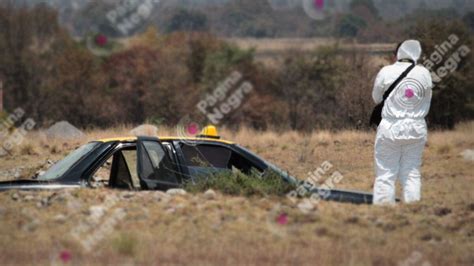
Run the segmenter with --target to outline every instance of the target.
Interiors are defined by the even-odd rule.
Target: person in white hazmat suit
[[[373,204],[395,204],[395,182],[399,177],[403,190],[403,199],[405,203],[419,201],[421,197],[421,177],[420,170],[423,152],[427,139],[427,126],[424,118],[429,113],[433,86],[430,73],[425,67],[417,65],[398,84],[387,98],[382,111],[382,120],[378,126],[375,144],[375,168],[376,176],[374,187]],[[420,43],[415,40],[407,40],[400,45],[397,52],[397,62],[381,69],[376,78],[372,95],[376,105],[382,102],[384,93],[401,75],[412,64],[410,60],[416,63],[422,52]]]

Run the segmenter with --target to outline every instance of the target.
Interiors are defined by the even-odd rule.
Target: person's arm
[[[377,104],[381,103],[383,99],[383,95],[385,91],[384,84],[384,77],[382,69],[378,74],[375,80],[374,87],[373,86],[372,96],[375,103]]]
[[[425,69],[426,73],[426,75],[425,73],[429,89],[431,90],[434,86],[431,74],[429,70]]]
[[[426,89],[428,93],[428,96],[431,103],[432,93],[432,89],[434,86],[432,79],[432,77],[430,71],[425,68],[424,70],[425,72],[424,74],[427,86]]]

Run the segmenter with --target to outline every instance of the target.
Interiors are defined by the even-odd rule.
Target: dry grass
[[[308,53],[308,55],[317,49],[322,47],[333,46],[337,45],[342,52],[357,52],[366,53],[373,56],[370,57],[370,63],[375,66],[387,64],[385,57],[379,54],[391,54],[397,44],[382,43],[362,44],[349,40],[329,38],[269,38],[230,38],[225,41],[235,44],[242,49],[255,49],[256,60],[265,64],[268,66],[274,66],[282,63],[282,58],[286,55],[288,51],[298,51],[301,53]]]
[[[328,265],[394,265],[417,257],[417,250],[423,257],[413,265],[420,265],[426,261],[433,265],[474,265],[474,191],[473,163],[464,160],[459,154],[464,150],[474,148],[474,123],[460,125],[455,131],[432,132],[424,155],[423,174],[423,199],[420,203],[390,207],[361,206],[322,201],[316,209],[305,215],[286,198],[248,198],[219,195],[212,201],[201,195],[192,195],[165,197],[160,192],[137,192],[129,195],[119,191],[99,190],[81,190],[72,192],[70,197],[61,196],[66,192],[47,192],[24,194],[13,191],[0,193],[0,264],[50,264],[58,260],[60,252],[66,250],[72,254],[71,264],[190,264],[205,265],[209,264]],[[335,132],[323,131],[304,134],[298,132],[256,131],[244,128],[235,133],[224,129],[222,135],[243,145],[295,175],[304,178],[307,172],[314,170],[327,160],[345,177],[337,187],[370,191],[373,183],[373,132]],[[57,159],[79,144],[92,139],[128,134],[129,126],[110,130],[87,132],[87,139],[70,142],[42,140],[39,132],[33,133],[21,146],[14,150],[13,156],[0,159],[0,171],[20,166],[34,167],[49,159]],[[72,236],[70,231],[87,221],[89,206],[104,204],[105,197],[116,194],[122,199],[107,212],[101,222],[118,208],[123,208],[127,214],[94,248],[92,252],[86,252]],[[276,217],[283,212],[288,215],[288,223],[283,225],[275,222]],[[161,128],[160,135],[173,135],[174,128]],[[38,202],[51,197],[49,205],[41,206]],[[66,217],[63,221],[55,218],[60,214]]]
[[[287,50],[291,50],[295,49],[299,50],[310,51],[323,46],[336,45],[336,44],[340,45],[342,49],[355,49],[363,51],[378,51],[389,52],[393,50],[396,44],[377,43],[367,44],[362,44],[331,38],[277,38],[279,39],[271,38],[230,38],[225,40],[231,43],[233,43],[243,49],[255,48],[259,52],[281,52]]]

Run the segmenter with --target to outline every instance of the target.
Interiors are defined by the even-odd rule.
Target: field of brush
[[[289,198],[276,196],[258,197],[229,196],[221,193],[173,195],[161,192],[133,192],[102,189],[34,192],[9,191],[0,193],[0,264],[76,265],[93,264],[140,264],[173,265],[177,264],[258,265],[474,265],[474,162],[463,157],[461,153],[474,147],[474,122],[458,126],[454,131],[430,131],[429,141],[424,155],[422,201],[415,204],[380,207],[329,202],[320,202],[314,208],[303,213]],[[317,131],[310,133],[269,131],[258,132],[244,128],[236,132],[224,129],[220,135],[243,145],[281,168],[302,179],[327,161],[333,166],[323,178],[327,178],[336,170],[344,176],[337,188],[371,191],[373,182],[373,150],[374,132],[345,131],[341,132]],[[39,132],[33,132],[8,156],[0,158],[0,179],[25,178],[44,168],[48,160],[54,161],[61,158],[78,145],[97,138],[129,135],[130,128],[125,127],[108,130],[87,132],[84,139],[65,142],[48,140]],[[173,135],[174,129],[160,129],[160,135]]]
[[[363,44],[341,39],[327,38],[273,38],[269,39],[265,38],[227,38],[226,41],[236,45],[242,49],[255,49],[255,59],[269,66],[274,66],[282,63],[282,59],[287,56],[290,51],[302,53],[305,53],[309,56],[316,50],[323,47],[338,47],[341,53],[360,52],[371,56],[371,63],[378,66],[381,65],[386,64],[386,60],[385,56],[390,55],[397,44],[380,43]]]

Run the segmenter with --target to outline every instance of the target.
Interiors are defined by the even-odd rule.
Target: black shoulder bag
[[[380,123],[382,119],[382,111],[386,100],[395,88],[408,74],[416,65],[414,61],[409,61],[412,65],[407,68],[400,76],[389,88],[384,94],[383,97],[383,101],[374,107],[374,108],[371,115],[369,125],[372,126],[378,126]]]

